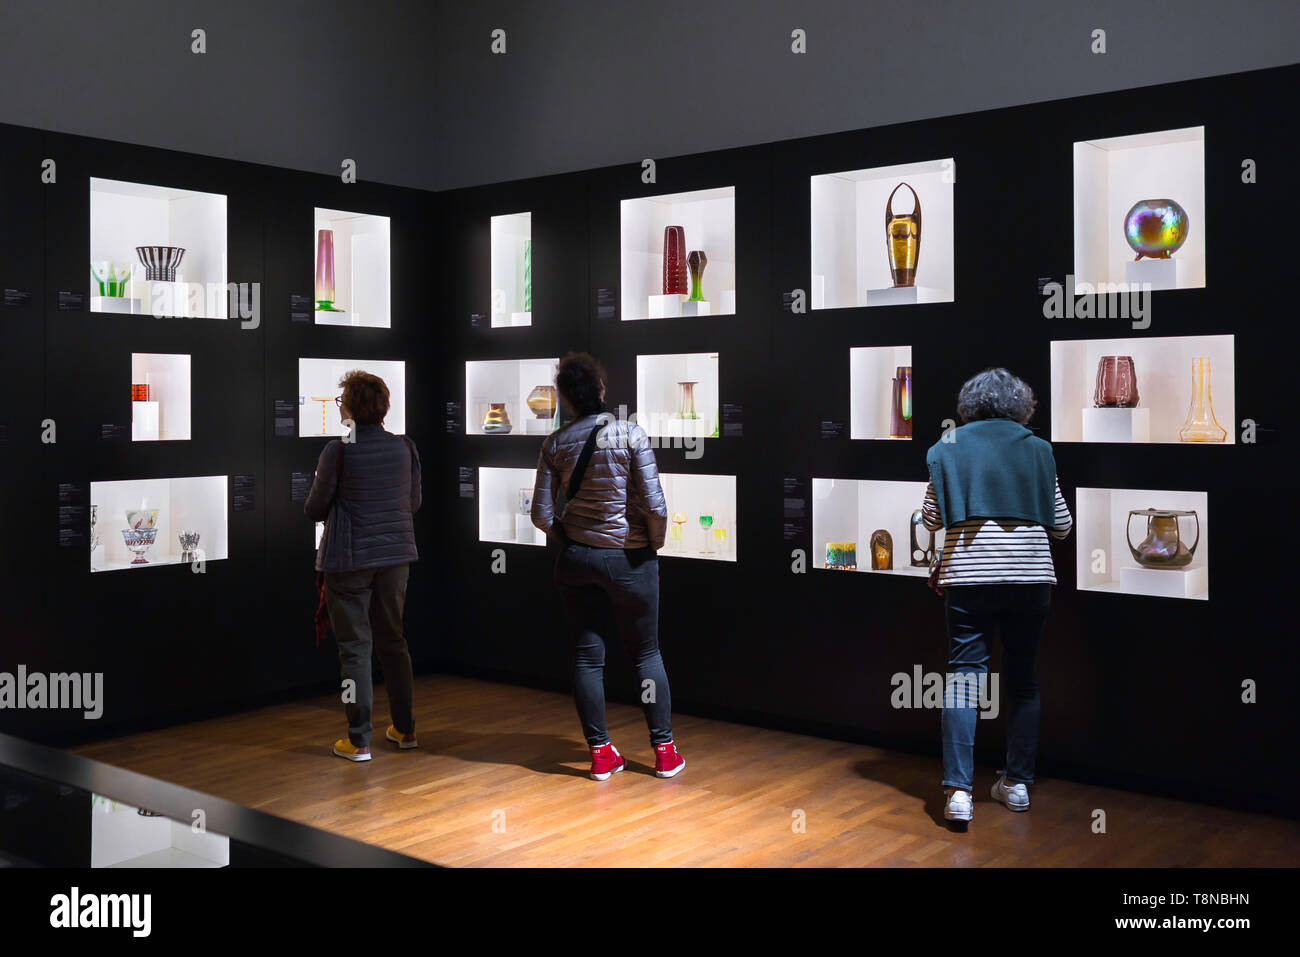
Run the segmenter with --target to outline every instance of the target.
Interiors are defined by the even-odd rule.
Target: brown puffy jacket
[[[571,540],[596,547],[630,549],[663,547],[667,522],[667,508],[652,447],[642,427],[606,414],[603,428],[576,497],[566,505],[562,521],[564,534]],[[590,432],[603,419],[595,413],[575,421],[547,437],[540,452],[531,513],[533,524],[550,536],[556,533],[554,512],[557,496],[564,494]]]

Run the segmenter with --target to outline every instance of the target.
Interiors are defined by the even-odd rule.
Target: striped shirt
[[[945,531],[938,580],[939,585],[1057,583],[1048,539],[1063,540],[1072,529],[1072,517],[1057,482],[1055,490],[1054,526],[1050,529],[1021,519],[973,518],[960,522]],[[936,531],[944,526],[933,486],[928,484],[922,509],[924,525],[928,530]]]

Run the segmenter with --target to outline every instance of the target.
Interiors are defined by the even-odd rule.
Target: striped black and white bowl
[[[146,267],[146,281],[175,281],[177,271],[186,250],[181,247],[154,245],[156,246],[137,246],[136,250],[141,262]]]

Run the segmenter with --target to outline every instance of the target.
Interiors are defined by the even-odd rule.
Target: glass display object
[[[1146,257],[1156,259],[1167,259],[1185,243],[1190,227],[1187,211],[1174,200],[1166,198],[1138,200],[1126,213],[1123,225],[1125,240],[1136,254],[1135,261]]]
[[[523,263],[523,312],[531,312],[532,306],[531,271],[532,255],[532,240],[527,238],[524,242]]]
[[[707,257],[702,250],[694,250],[688,254],[687,259],[690,281],[690,293],[688,301],[705,301],[702,292],[702,276],[707,263]]]
[[[538,419],[552,419],[555,415],[557,404],[557,392],[555,387],[550,385],[537,385],[529,394],[525,402]]]
[[[1102,356],[1099,360],[1094,391],[1093,404],[1095,408],[1132,408],[1138,405],[1139,395],[1134,362],[1131,356]]]
[[[712,530],[712,535],[715,543],[717,551],[720,555],[726,553],[727,548],[728,533],[726,527],[714,527]]]
[[[129,263],[114,263],[107,261],[100,261],[91,263],[91,270],[98,286],[99,297],[120,298],[125,296],[127,283],[130,278],[133,266]]]
[[[924,526],[923,512],[919,508],[913,511],[910,521],[910,566],[915,567],[929,567],[935,554],[935,533]],[[927,542],[923,547],[919,536],[922,532],[928,536]]]
[[[533,488],[520,488],[518,495],[518,515],[530,516],[531,512],[533,492]]]
[[[145,267],[147,281],[161,281],[172,282],[176,281],[176,273],[185,253],[185,249],[181,247],[154,245],[156,246],[137,246],[136,251],[141,262]]]
[[[892,570],[892,537],[888,531],[883,529],[878,529],[872,533],[870,540],[871,570]]]
[[[1130,510],[1126,524],[1126,540],[1133,558],[1144,568],[1180,568],[1190,564],[1199,543],[1199,518],[1195,510],[1149,509]],[[1181,539],[1179,517],[1190,516],[1195,520],[1196,536],[1190,547]],[[1147,534],[1140,544],[1134,545],[1131,538],[1131,523],[1134,516],[1147,518]]]
[[[856,570],[856,542],[827,542],[825,548],[825,568],[835,570]]]
[[[134,527],[121,530],[126,548],[136,556],[130,564],[134,565],[147,564],[145,554],[155,542],[158,530],[156,527]]]
[[[92,553],[100,546],[101,542],[99,536],[97,524],[98,522],[98,505],[93,504],[89,506],[90,518],[89,541]]]
[[[335,275],[334,234],[332,229],[319,229],[318,236],[316,258],[315,287],[316,311],[335,312],[341,311],[334,306],[335,298]]]
[[[712,542],[713,539],[710,531],[713,525],[714,519],[712,515],[701,514],[699,518],[699,524],[704,533],[704,546],[701,550],[701,555],[710,555],[714,554]]]
[[[676,418],[694,420],[699,419],[695,406],[694,388],[699,383],[696,381],[679,381],[677,384],[679,388],[679,400]]]
[[[506,410],[506,403],[490,403],[482,427],[482,431],[487,434],[508,434],[513,429]]]
[[[131,386],[131,398],[132,402],[146,402],[150,401],[150,386],[147,384],[141,384],[133,383]]]
[[[673,543],[672,550],[677,553],[681,552],[683,547],[684,531],[684,526],[688,519],[686,514],[681,512],[675,512],[671,517],[671,524],[669,528],[669,540]]]
[[[1227,431],[1217,421],[1213,408],[1211,388],[1211,360],[1207,357],[1195,357],[1192,362],[1192,384],[1191,399],[1187,416],[1179,434],[1180,441],[1189,442],[1214,443],[1222,442],[1226,439]]]
[[[322,406],[321,412],[322,416],[322,426],[320,434],[324,435],[328,434],[327,419],[329,404],[335,401],[334,397],[312,397],[312,401],[320,402]]]
[[[912,438],[912,367],[897,367],[895,377],[892,381],[890,432],[890,438]]]
[[[891,276],[895,287],[914,287],[918,262],[921,233],[921,204],[916,191],[906,182],[897,185],[887,199],[885,214],[885,229]],[[909,214],[894,214],[892,210],[892,200],[899,189],[906,186],[912,194],[914,199],[914,211]]]
[[[158,509],[143,508],[136,510],[126,509],[127,526],[132,529],[153,528],[157,525]]]
[[[665,227],[663,258],[663,279],[662,290],[664,295],[684,295],[688,294],[685,239],[684,226],[670,225]]]
[[[197,550],[200,540],[200,532],[193,530],[181,530],[178,534],[178,540],[181,550],[179,559],[181,563],[191,563],[197,560]]]

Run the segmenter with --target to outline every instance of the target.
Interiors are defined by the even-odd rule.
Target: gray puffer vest
[[[321,453],[305,509],[308,518],[328,523],[315,559],[317,571],[345,571],[407,563],[418,559],[412,516],[421,506],[421,467],[414,443],[386,431],[379,425],[357,425],[354,442],[329,441]],[[331,510],[337,492],[338,510]]]

